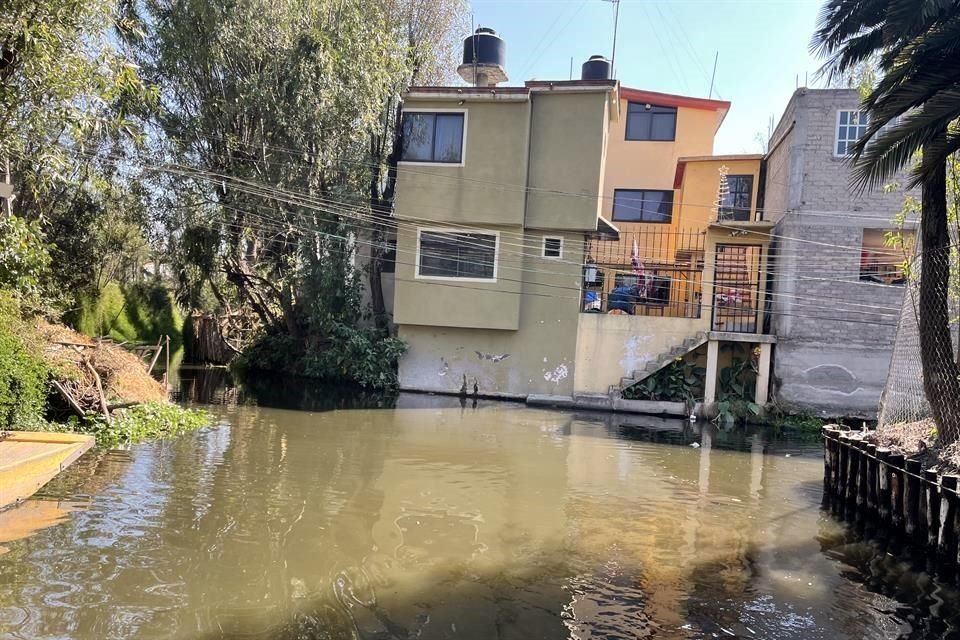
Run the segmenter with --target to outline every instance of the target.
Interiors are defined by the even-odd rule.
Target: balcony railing
[[[588,241],[584,271],[582,311],[587,312],[689,318],[700,318],[702,309],[701,294],[705,233],[701,231],[673,231],[645,230],[636,232],[621,232],[618,241],[593,239]]]

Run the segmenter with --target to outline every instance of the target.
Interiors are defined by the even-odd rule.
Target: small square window
[[[543,251],[542,256],[546,258],[553,258],[557,259],[562,257],[563,238],[559,237],[543,237]]]

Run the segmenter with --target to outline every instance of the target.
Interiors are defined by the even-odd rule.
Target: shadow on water
[[[238,375],[223,367],[207,367],[186,365],[179,368],[174,385],[174,397],[179,401],[192,403],[230,406],[245,405],[306,411],[329,411],[343,409],[391,409],[397,404],[395,395],[355,387],[331,385],[304,378],[254,372]]]

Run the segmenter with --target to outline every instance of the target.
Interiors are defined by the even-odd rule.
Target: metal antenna
[[[713,67],[713,71],[711,77],[709,93],[708,97],[712,99],[712,95],[713,91],[718,59],[719,51],[715,52],[715,59]]]
[[[603,1],[612,3],[614,7],[614,24],[613,37],[611,61],[611,78],[615,78],[615,65],[616,45],[618,28],[619,8],[620,0],[603,0]]]
[[[477,41],[473,14],[471,12],[471,39],[473,54],[473,86],[477,87],[477,60],[476,41]]]

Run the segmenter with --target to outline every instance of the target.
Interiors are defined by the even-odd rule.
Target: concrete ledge
[[[546,406],[562,408],[572,408],[576,405],[573,396],[553,395],[531,394],[526,397],[526,404],[536,406]]]
[[[777,339],[776,335],[751,333],[723,332],[712,331],[708,333],[709,340],[714,341],[742,342],[753,343],[776,343]]]
[[[613,402],[613,411],[626,412],[656,415],[667,415],[679,417],[688,417],[687,407],[685,403],[635,400],[631,400],[620,398],[616,398]]]
[[[480,392],[476,395],[473,394],[472,390],[465,395],[458,390],[419,388],[402,386],[397,390],[404,392],[431,395],[439,395],[443,396],[473,398],[524,402],[527,396],[521,395],[497,392]]]
[[[613,402],[609,395],[599,394],[575,394],[574,399],[574,407],[580,409],[584,409],[602,411],[613,411]]]

